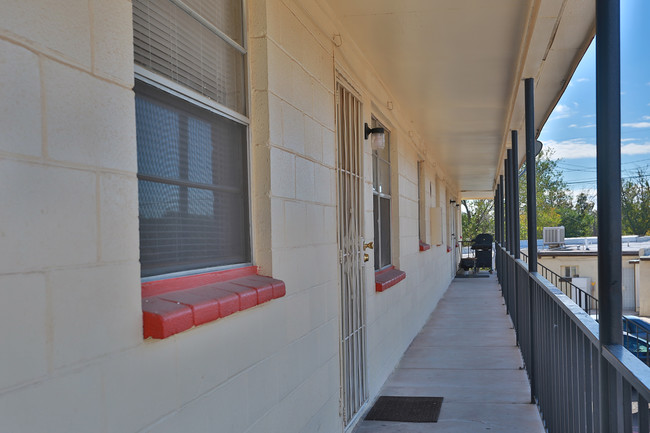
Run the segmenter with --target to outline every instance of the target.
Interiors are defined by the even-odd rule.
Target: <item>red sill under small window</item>
[[[142,283],[142,299],[144,338],[163,339],[196,326],[210,322],[283,296],[286,292],[284,282],[279,280],[257,274],[257,266],[247,267],[171,279]]]
[[[406,278],[406,274],[405,272],[395,268],[394,265],[381,270],[375,271],[376,292],[382,292],[395,285]]]
[[[421,241],[419,241],[419,251],[422,252],[430,249],[431,247],[431,245],[423,242]]]

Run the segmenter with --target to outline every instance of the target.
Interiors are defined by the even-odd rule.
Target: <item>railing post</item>
[[[612,433],[622,431],[622,419],[618,415],[618,409],[622,404],[617,397],[616,375],[609,363],[602,357],[602,346],[614,344],[622,345],[622,338],[621,241],[621,221],[620,122],[620,0],[596,0],[596,83],[597,137],[597,204],[598,226],[598,273],[599,285],[598,294],[600,310],[599,315],[599,329],[601,349],[600,376],[600,391],[601,427],[603,433]]]
[[[535,144],[536,139],[535,135],[534,114],[534,82],[532,77],[525,80],[525,126],[527,187],[528,257],[528,266],[529,274],[537,272],[537,237],[536,232],[537,228],[536,213],[536,185]],[[533,327],[534,325],[534,295],[533,297],[534,284],[533,280],[529,277],[529,309],[530,331],[529,337],[530,345],[530,358],[531,362],[529,374],[531,389],[531,403],[535,403],[536,385],[536,378],[534,372],[535,359],[534,355],[535,347]]]

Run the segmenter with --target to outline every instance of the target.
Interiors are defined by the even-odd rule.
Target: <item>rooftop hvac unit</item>
[[[565,229],[563,225],[559,227],[543,227],[543,241],[544,245],[559,246],[565,244]]]

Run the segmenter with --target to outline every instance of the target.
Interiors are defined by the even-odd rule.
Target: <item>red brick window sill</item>
[[[163,339],[186,330],[253,307],[285,295],[286,291],[284,283],[279,280],[257,274],[257,266],[241,268],[183,277],[142,283],[142,302],[144,333],[144,338]]]
[[[381,270],[375,271],[376,292],[382,292],[395,285],[406,278],[406,274],[405,272],[395,268],[396,267],[392,266]]]
[[[419,251],[421,252],[429,250],[431,247],[431,245],[423,242],[421,241],[419,241]]]

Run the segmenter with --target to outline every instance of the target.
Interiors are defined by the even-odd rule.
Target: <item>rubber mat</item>
[[[437,422],[440,413],[443,397],[413,397],[391,396],[380,396],[368,413],[365,418],[367,420],[386,421],[424,423]]]

